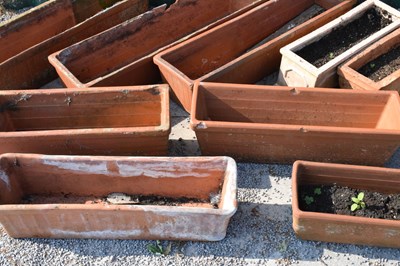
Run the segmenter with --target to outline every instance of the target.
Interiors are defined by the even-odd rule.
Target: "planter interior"
[[[0,205],[0,221],[11,237],[86,238],[164,239],[201,240],[219,240],[224,237],[229,219],[236,210],[236,164],[231,158],[223,157],[180,158],[154,157],[116,157],[52,156],[29,154],[6,154],[1,156]],[[128,195],[156,196],[174,198],[194,198],[205,202],[201,204],[183,204],[179,206],[161,206],[142,204],[114,204],[103,201],[110,193],[124,193]],[[213,195],[221,195],[215,208],[209,202]],[[42,199],[38,203],[33,199]]]
[[[66,13],[68,12],[74,15],[76,23],[66,30],[43,41],[31,47],[12,57],[5,61],[0,63],[0,87],[3,89],[25,89],[42,87],[57,78],[57,73],[48,61],[47,57],[51,54],[70,45],[99,33],[139,14],[145,12],[148,8],[148,0],[126,0],[120,1],[111,7],[103,11],[102,7],[98,4],[101,2],[105,4],[117,1],[85,1],[79,0],[73,2],[72,7],[69,4],[69,8],[62,11]]]
[[[382,56],[395,49],[399,49],[400,45],[400,28],[392,33],[386,36],[338,68],[338,72],[339,76],[340,86],[346,88],[351,88],[361,90],[371,90],[375,91],[380,90],[395,90],[400,91],[400,69],[395,69],[394,72],[385,77],[379,81],[375,81],[361,74],[359,70],[366,65],[370,65],[372,61]],[[376,66],[377,70],[380,66]]]
[[[161,53],[155,57],[154,61],[159,66],[163,76],[171,86],[175,94],[185,109],[190,111],[192,89],[195,81],[203,78],[208,74],[245,53],[255,45],[273,33],[285,24],[312,6],[317,2],[310,0],[281,0],[277,1],[269,1],[225,23],[171,48]],[[317,1],[326,7],[331,6],[329,2]]]
[[[50,62],[54,65],[67,87],[83,87],[113,85],[150,84],[158,82],[160,78],[158,69],[152,64],[152,55],[184,37],[191,34],[197,34],[199,30],[203,31],[207,28],[217,25],[228,19],[233,17],[258,4],[264,0],[254,2],[250,0],[232,1],[222,1],[206,0],[202,1],[180,0],[165,10],[165,6],[157,8],[139,17],[130,20],[98,35],[56,53],[49,57]],[[99,60],[106,57],[108,60]]]
[[[378,0],[367,0],[350,11],[313,32],[305,36],[286,46],[281,49],[282,58],[279,75],[278,83],[282,85],[306,87],[338,87],[338,82],[337,69],[338,65],[367,47],[371,44],[394,30],[400,26],[400,12]],[[346,50],[341,52],[337,55],[332,53],[325,53],[326,56],[332,54],[332,58],[327,62],[320,66],[316,66],[301,57],[298,53],[308,47],[315,45],[318,41],[323,40],[338,29],[344,28],[350,23],[360,18],[370,9],[375,9],[382,10],[382,17],[385,17],[392,21],[390,24],[360,40],[351,47]],[[330,45],[321,44],[321,47],[331,47]],[[340,42],[336,40],[331,42],[336,44]],[[369,24],[364,27],[369,28]]]
[[[400,247],[398,240],[400,233],[400,225],[399,221],[334,214],[304,211],[299,208],[299,186],[304,185],[335,185],[348,187],[356,189],[373,191],[390,194],[400,194],[399,183],[400,185],[399,170],[373,167],[346,165],[333,164],[299,161],[294,164],[292,178],[292,197],[293,219],[293,227],[297,236],[303,239],[332,242],[371,245],[389,247]]]
[[[6,91],[0,96],[1,116],[0,138],[5,142],[0,148],[0,152],[34,152],[50,154],[112,154],[119,155],[140,153],[144,154],[162,150],[166,148],[169,131],[168,85],[154,86],[107,88],[98,88],[92,91],[59,89],[45,90]],[[44,145],[37,140],[45,141],[49,145]],[[123,144],[125,140],[131,142]],[[136,151],[134,145],[138,145]]]
[[[319,160],[325,161],[381,165],[390,158],[399,145],[400,113],[400,105],[397,93],[390,92],[380,93],[335,90],[331,89],[323,89],[291,88],[275,86],[262,86],[207,83],[201,83],[195,89],[195,97],[193,103],[191,115],[191,125],[196,133],[202,153],[206,155],[228,155],[242,161],[263,161],[289,163],[298,159]]]
[[[276,37],[270,40],[258,47],[248,52],[206,75],[202,79],[203,82],[235,83],[240,84],[255,84],[260,82],[264,85],[275,85],[277,76],[273,79],[269,79],[269,84],[264,83],[265,78],[279,72],[281,57],[279,50],[286,45],[309,33],[348,11],[353,7],[356,1],[352,0],[346,1],[323,1],[315,1],[315,4],[327,9],[325,12],[309,19],[308,21],[292,21],[287,23],[278,31],[280,34]]]

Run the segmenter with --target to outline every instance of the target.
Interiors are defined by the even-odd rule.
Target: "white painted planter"
[[[284,47],[280,50],[282,57],[278,82],[281,85],[301,87],[337,87],[338,83],[338,76],[336,71],[339,64],[350,58],[364,49],[371,44],[394,30],[400,26],[400,11],[397,10],[378,0],[368,0],[341,16],[322,27],[290,44]],[[318,68],[313,65],[302,58],[295,53],[308,45],[317,41],[330,33],[336,28],[343,26],[359,18],[366,11],[375,6],[387,11],[392,16],[393,22],[354,46],[322,66]]]

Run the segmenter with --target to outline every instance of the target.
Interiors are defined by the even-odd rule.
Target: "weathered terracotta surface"
[[[200,83],[194,90],[194,95],[191,116],[191,127],[195,132],[203,155],[227,155],[242,161],[292,163],[298,159],[317,161],[349,163],[371,165],[383,165],[391,156],[400,145],[400,104],[397,92],[366,92],[350,90],[296,88],[273,86],[264,86],[210,83]]]
[[[233,159],[226,157],[119,157],[73,156],[57,156],[26,154],[5,154],[0,157],[0,222],[11,237],[20,238],[32,237],[51,238],[153,239],[197,240],[210,241],[217,241],[224,238],[230,217],[235,213],[237,207],[236,196],[236,165]],[[90,196],[96,198],[103,197],[115,192],[133,195],[153,195],[177,198],[186,197],[207,200],[214,194],[222,193],[218,208],[192,206],[119,205],[109,204],[104,202],[94,203],[76,202],[72,204],[57,202],[46,204],[27,204],[20,201],[25,197],[33,194],[45,196],[65,195],[69,198]]]
[[[155,56],[154,61],[159,67],[164,78],[170,85],[173,90],[175,95],[186,111],[190,111],[192,92],[195,81],[202,80],[220,69],[226,64],[244,54],[247,50],[273,33],[289,21],[313,5],[316,2],[312,0],[279,0],[277,1],[269,1],[247,12],[242,15],[208,31],[171,48]],[[319,26],[324,22],[331,21],[333,17],[320,18],[329,14],[329,11],[323,15],[321,15],[318,22],[313,21]],[[275,40],[275,44],[279,45],[280,40]],[[329,6],[329,1],[324,3]],[[307,26],[305,32],[309,30]],[[252,71],[251,68],[246,71]]]
[[[337,0],[322,0],[314,2],[328,10],[321,14],[291,29],[270,41],[250,51],[227,63],[221,67],[202,77],[200,81],[211,82],[233,83],[244,84],[254,84],[261,80],[265,77],[279,70],[281,55],[279,51],[282,47],[311,32],[348,11],[357,2],[354,0],[343,1]]]
[[[68,25],[72,27],[39,43],[10,58],[4,62],[0,62],[0,87],[2,90],[7,89],[22,89],[39,88],[50,82],[58,77],[56,72],[53,67],[48,61],[48,56],[57,51],[82,40],[101,32],[140,14],[144,12],[148,9],[148,0],[124,0],[101,12],[102,9],[98,1],[85,1],[81,0],[73,2],[73,12],[70,4],[68,9],[62,10],[62,12],[68,12],[75,16],[74,22],[79,22],[85,19],[88,19],[76,25]]]
[[[167,85],[156,86],[95,88],[97,90],[87,91],[80,89],[71,90],[65,89],[11,91],[3,91],[0,97],[0,153],[15,152],[53,154],[112,155],[166,155],[170,128],[169,115],[169,94]]]
[[[391,74],[378,82],[376,82],[358,72],[357,70],[376,58],[387,53],[396,48],[400,45],[400,28],[392,33],[381,39],[338,68],[339,82],[340,86],[344,88],[352,88],[358,90],[369,90],[373,91],[384,90],[395,90],[400,91],[400,69]]]
[[[352,188],[369,190],[384,193],[400,193],[400,170],[374,167],[309,162],[301,161],[297,161],[294,165],[292,175],[292,198],[293,220],[293,228],[297,236],[303,239],[329,242],[346,243],[399,248],[400,224],[398,220],[389,220],[333,214],[303,211],[299,209],[299,185],[312,184],[330,185],[335,184]]]
[[[0,24],[0,62],[4,61],[9,58],[30,47],[67,29],[75,24],[75,20],[72,5],[70,0],[50,0],[18,16],[13,19]]]
[[[55,67],[60,77],[67,87],[82,87],[143,84],[154,84],[161,80],[159,71],[152,61],[152,57],[158,52],[184,40],[188,35],[193,36],[240,14],[266,0],[255,1],[251,0],[227,1],[204,0],[200,1],[186,0],[179,0],[165,11],[165,6],[154,9],[136,18],[130,20],[100,34],[53,54],[49,58],[50,63]]]
[[[322,87],[333,88],[338,86],[338,82],[337,67],[342,63],[361,51],[373,43],[396,29],[400,26],[400,11],[397,10],[378,0],[367,0],[345,14],[307,35],[286,46],[281,49],[282,59],[279,74],[278,83],[281,85],[305,87]],[[366,11],[374,6],[378,7],[386,11],[392,17],[393,22],[387,26],[360,42],[322,66],[318,68],[296,54],[295,52],[327,35],[334,29],[350,22],[356,19]]]

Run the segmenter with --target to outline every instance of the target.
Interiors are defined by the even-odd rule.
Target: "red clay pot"
[[[99,5],[99,1],[85,1],[79,0],[72,3],[72,8],[70,4],[68,9],[62,9],[62,12],[69,13],[75,18],[74,23],[71,27],[59,34],[50,36],[51,37],[27,49],[3,62],[0,62],[0,87],[2,90],[7,89],[20,89],[37,88],[41,87],[57,78],[57,73],[48,61],[47,57],[51,54],[70,45],[94,35],[112,27],[126,20],[146,11],[148,8],[148,0],[124,0],[101,12],[102,8]],[[79,22],[81,23],[74,25]]]
[[[330,242],[358,244],[367,245],[400,248],[400,243],[398,240],[400,236],[400,222],[396,220],[390,220],[324,213],[303,211],[299,208],[299,185],[331,185],[336,184],[340,186],[345,186],[357,189],[367,190],[385,193],[400,193],[400,170],[383,168],[360,166],[297,161],[294,165],[292,176],[292,198],[293,220],[293,228],[297,236],[303,239]]]
[[[171,48],[155,56],[154,61],[159,67],[164,78],[170,85],[173,90],[175,95],[186,111],[190,112],[192,92],[195,81],[201,80],[207,77],[211,74],[222,69],[224,65],[244,54],[250,48],[277,30],[290,20],[294,18],[317,2],[310,0],[279,0],[277,1],[269,1],[247,12],[240,16]],[[338,15],[345,12],[344,8],[342,11],[335,10],[332,14],[328,11],[312,21],[311,25],[298,27],[290,33],[292,33],[299,29],[299,35],[303,35],[307,32],[311,31],[315,28],[333,19]],[[288,41],[278,37],[278,39],[273,40],[274,44],[279,45]],[[332,6],[332,1],[316,1],[319,3],[324,3],[326,7]],[[276,64],[279,57],[275,50],[275,59],[272,60],[272,65]],[[345,9],[349,9],[351,5],[347,4]],[[250,68],[245,71],[247,72],[254,70]],[[293,37],[298,36],[295,33]]]
[[[237,83],[240,84],[255,84],[267,76],[280,70],[279,69],[281,59],[280,48],[311,32],[332,20],[348,11],[356,2],[355,0],[337,1],[339,0],[329,1],[323,0],[314,2],[328,10],[325,12],[295,27],[266,43],[242,55],[228,63],[204,76],[201,81],[208,82]]]
[[[346,88],[352,88],[358,90],[369,90],[373,91],[384,90],[395,90],[400,91],[400,68],[388,76],[378,82],[376,82],[358,72],[357,70],[377,58],[400,46],[400,28],[392,33],[381,39],[359,54],[345,63],[338,69],[339,81],[341,87]]]
[[[225,236],[230,217],[235,213],[237,207],[236,196],[236,165],[233,159],[226,157],[122,157],[54,156],[30,154],[5,154],[0,157],[0,222],[11,237],[18,238],[34,237],[47,238],[87,238],[118,239],[164,239],[214,241],[222,240]],[[187,204],[176,206],[136,205],[131,204],[117,205],[97,200],[106,197],[111,193],[124,193],[130,195],[147,195],[180,198],[184,197],[208,200],[215,195],[221,194],[216,208],[207,203]],[[30,204],[23,202],[23,198],[34,198],[39,196],[43,199],[40,203],[34,200]]]
[[[383,165],[391,156],[400,145],[400,106],[399,97],[396,92],[365,92],[350,90],[324,89],[314,88],[298,88],[211,83],[201,83],[195,87],[191,116],[191,127],[195,132],[203,155],[228,155],[243,161],[287,163],[292,163],[298,159],[329,162],[336,162],[371,165]]]
[[[165,155],[167,151],[168,137],[170,131],[169,112],[169,93],[167,84],[158,86],[99,88],[93,91],[60,89],[13,91],[3,91],[0,97],[0,123],[1,127],[0,136],[0,153],[13,152],[55,154],[116,155]]]
[[[49,57],[49,61],[56,69],[60,77],[67,87],[115,86],[139,84],[151,84],[158,83],[161,79],[159,71],[152,61],[152,57],[158,52],[172,45],[183,41],[187,35],[193,36],[242,13],[264,1],[243,0],[237,1],[232,0],[226,1],[204,0],[200,1],[186,0],[179,0],[165,11],[165,7],[159,7],[148,12],[139,17],[130,20],[100,34],[55,53]]]

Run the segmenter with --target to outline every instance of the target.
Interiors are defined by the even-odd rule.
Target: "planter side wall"
[[[388,247],[400,247],[398,240],[400,236],[400,227],[398,221],[378,219],[312,212],[305,212],[300,210],[298,206],[298,185],[303,184],[325,184],[327,185],[335,183],[341,186],[346,186],[359,189],[366,189],[386,193],[399,193],[399,170],[370,167],[303,162],[296,162],[293,169],[292,182],[293,206],[293,228],[297,236],[303,239],[332,242],[358,244]]]
[[[192,96],[192,89],[195,81],[203,78],[203,76],[213,71],[244,53],[250,48],[265,38],[312,5],[313,1],[306,0],[298,1],[282,1],[269,1],[222,25],[212,29],[194,38],[188,40],[159,54],[154,58],[154,62],[158,65],[165,80],[169,83],[175,94],[186,111],[190,112]],[[237,42],[238,37],[243,42]]]
[[[274,39],[230,62],[201,79],[201,81],[210,82],[234,83],[243,84],[254,84],[271,74],[279,69],[281,59],[281,55],[279,51],[282,47],[311,32],[316,29],[348,11],[355,4],[355,0],[340,2],[336,1],[317,1],[320,5],[324,4],[330,8],[322,14],[303,23]]]
[[[169,116],[168,87],[164,86],[141,88],[128,87],[99,89],[92,92],[60,90],[30,91],[23,91],[23,96],[17,91],[4,92],[1,98],[1,104],[5,108],[8,123],[1,128],[0,137],[3,144],[0,148],[0,153],[13,152],[34,152],[48,154],[75,154],[128,155],[166,155],[169,132]]]
[[[60,77],[67,86],[82,87],[130,84],[150,84],[159,82],[160,76],[157,67],[152,64],[152,57],[155,53],[190,34],[197,34],[240,14],[264,1],[255,2],[247,6],[248,1],[241,1],[245,6],[234,6],[240,9],[231,14],[230,1],[217,1],[211,0],[199,1],[181,0],[170,6],[168,10],[164,12],[157,8],[157,12],[152,11],[92,38],[59,52],[48,59],[55,67]],[[140,67],[150,70],[151,75],[146,79],[136,73]],[[109,58],[101,64],[92,65],[92,61],[98,58]],[[120,49],[123,42],[126,49]],[[120,79],[114,78],[114,74],[118,75]],[[199,10],[207,10],[207,12],[199,12]],[[152,75],[157,72],[157,76]],[[92,50],[93,46],[96,51]]]
[[[1,200],[0,211],[0,222],[11,237],[73,238],[154,239],[166,239],[216,241],[224,238],[229,220],[236,210],[236,166],[233,160],[225,157],[175,158],[139,157],[135,158],[117,157],[98,157],[48,156],[29,154],[6,154],[1,157],[2,168],[0,171],[3,175],[0,181]],[[58,195],[59,191],[81,195],[87,195],[93,192],[102,196],[115,192],[163,195],[175,197],[188,196],[208,199],[210,193],[218,192],[223,179],[222,197],[225,203],[217,209],[210,208],[138,205],[90,204],[46,204],[42,205],[17,203],[11,204],[3,197],[12,194],[21,197],[34,193]],[[27,167],[33,170],[31,175]],[[89,189],[85,184],[92,184]]]
[[[369,90],[373,91],[382,90],[395,90],[400,91],[400,70],[397,70],[393,73],[378,82],[372,80],[359,73],[358,70],[363,66],[400,45],[400,30],[397,30],[392,33],[379,40],[375,43],[339,67],[338,72],[340,86],[344,88],[352,88],[358,90]]]
[[[381,98],[378,94],[373,95],[369,93],[363,95],[358,93],[332,90],[315,89],[310,91],[300,89],[294,90],[281,87],[258,86],[209,83],[202,83],[195,93],[194,105],[191,116],[191,125],[196,133],[202,153],[206,155],[228,155],[242,161],[291,163],[297,159],[304,159],[318,161],[381,165],[391,157],[400,144],[399,119],[400,106],[396,95],[391,93]],[[316,114],[313,110],[320,110]],[[296,101],[296,105],[290,104]]]
[[[75,25],[75,20],[72,7],[70,0],[54,0],[43,4],[26,12],[14,19],[0,25],[0,63],[14,56],[28,48],[69,28]]]
[[[57,78],[57,74],[53,67],[48,61],[47,56],[57,51],[112,27],[128,19],[145,12],[148,8],[148,0],[126,0],[119,3],[75,26],[26,50],[4,62],[0,63],[0,86],[2,90],[7,89],[22,89],[37,88],[41,87]],[[78,0],[76,3],[80,3]]]

